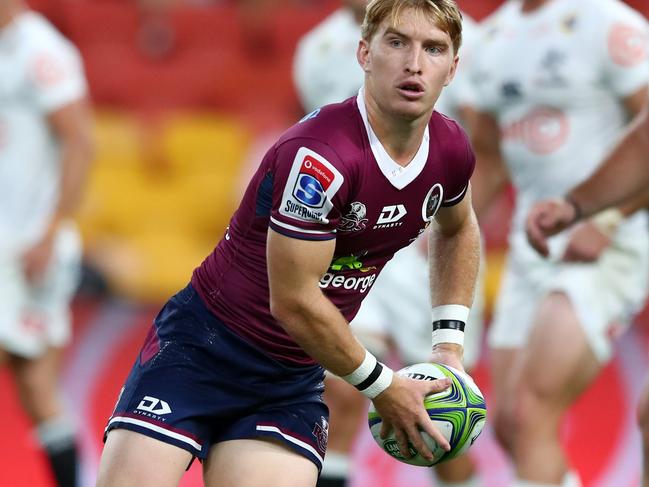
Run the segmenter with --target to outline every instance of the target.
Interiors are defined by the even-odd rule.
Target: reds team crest
[[[436,183],[429,191],[424,200],[422,207],[422,217],[424,221],[430,223],[439,209],[443,200],[443,188],[440,183]]]

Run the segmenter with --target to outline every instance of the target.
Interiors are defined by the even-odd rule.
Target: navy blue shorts
[[[314,462],[320,471],[325,453],[328,433],[328,410],[322,399],[324,371],[321,366],[294,366],[278,362],[232,332],[208,310],[195,290],[189,285],[169,300],[157,316],[125,384],[105,431],[105,437],[111,429],[120,428],[131,430],[187,450],[200,459],[206,459],[211,445],[226,440],[263,437],[277,440]]]

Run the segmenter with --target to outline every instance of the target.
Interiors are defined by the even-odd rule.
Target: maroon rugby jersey
[[[476,161],[465,134],[457,123],[434,111],[417,156],[404,168],[398,165],[388,155],[369,126],[362,91],[358,97],[317,110],[284,133],[266,154],[247,189],[240,206],[232,218],[225,236],[193,275],[192,283],[211,311],[235,332],[278,360],[300,364],[314,364],[313,360],[301,349],[270,314],[266,254],[267,227],[290,237],[309,240],[336,239],[335,255],[330,267],[319,283],[323,292],[340,310],[347,320],[351,320],[383,267],[396,251],[412,242],[425,229],[440,206],[450,206],[462,200]]]

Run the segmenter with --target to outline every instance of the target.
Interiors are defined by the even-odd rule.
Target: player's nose
[[[413,48],[408,50],[405,61],[405,69],[407,73],[412,74],[421,74],[422,72],[421,68],[422,64],[422,60],[421,57],[422,53],[420,49]]]

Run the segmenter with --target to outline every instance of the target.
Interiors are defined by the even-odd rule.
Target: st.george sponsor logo
[[[373,284],[376,278],[376,274],[374,273],[364,276],[355,277],[351,276],[347,277],[343,275],[328,272],[324,274],[319,283],[320,288],[325,289],[330,288],[342,288],[348,290],[360,291],[360,293],[365,293]]]

